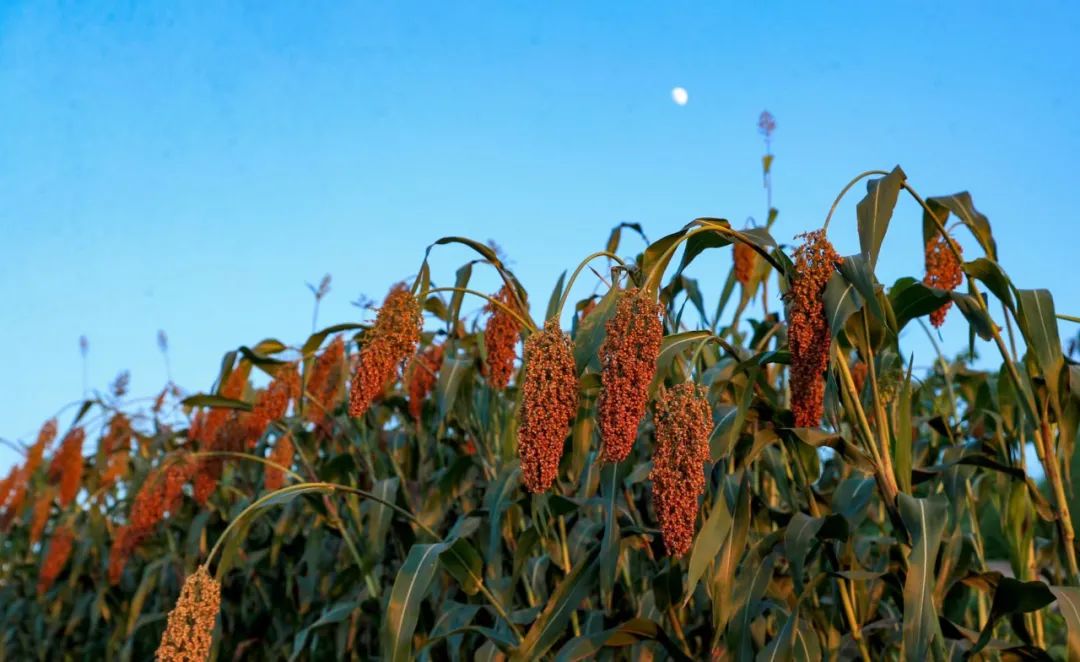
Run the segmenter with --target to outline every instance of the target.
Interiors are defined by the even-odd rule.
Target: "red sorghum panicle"
[[[378,312],[374,325],[365,338],[359,356],[359,363],[352,379],[348,414],[353,417],[362,416],[376,398],[382,394],[388,384],[396,376],[398,368],[415,350],[420,338],[422,319],[419,302],[403,284],[397,284],[390,292]]]
[[[61,508],[73,502],[81,486],[83,466],[82,447],[85,435],[84,430],[80,427],[76,427],[66,434],[59,449],[54,457],[50,467],[50,479],[59,479],[59,500]]]
[[[787,297],[789,314],[788,337],[791,354],[791,406],[797,427],[816,427],[822,418],[825,386],[823,376],[828,365],[831,337],[823,306],[823,291],[840,261],[840,257],[826,237],[823,229],[799,235],[804,241],[794,252],[794,276]]]
[[[952,291],[962,282],[963,274],[960,262],[949,246],[948,242],[942,234],[938,233],[927,243],[925,250],[925,267],[926,271],[923,282],[927,286],[947,291]],[[952,304],[951,300],[930,314],[931,323],[936,329],[944,323],[948,311]]]
[[[229,418],[218,428],[215,436],[210,444],[201,446],[201,450],[220,452],[242,452],[245,448],[249,433],[247,419],[236,415]],[[194,485],[194,495],[197,502],[201,505],[205,505],[215,490],[223,472],[224,462],[223,457],[211,457],[199,461],[196,467]]]
[[[74,537],[73,533],[67,525],[61,525],[56,528],[51,537],[47,552],[41,566],[37,588],[39,594],[43,595],[52,585],[66,564],[70,554]]]
[[[704,465],[709,457],[709,438],[712,428],[712,415],[703,387],[684,382],[670,389],[661,388],[655,407],[656,446],[651,474],[653,503],[663,536],[666,549],[670,556],[680,557],[688,552],[693,540],[698,509],[698,498],[705,488]]]
[[[525,368],[522,389],[522,400],[518,436],[518,447],[523,483],[531,492],[538,493],[548,489],[556,477],[566,437],[577,412],[578,379],[573,353],[573,344],[568,335],[562,332],[556,319],[547,322],[543,331],[531,334],[525,344]]]
[[[751,246],[741,241],[736,241],[733,246],[734,271],[736,279],[744,288],[748,284],[752,275],[756,262],[757,254]]]
[[[31,515],[30,530],[30,542],[35,543],[40,539],[48,519],[50,513],[53,500],[53,490],[51,487],[43,489],[38,495],[37,493]]]
[[[411,416],[416,422],[420,420],[424,401],[435,385],[437,380],[437,373],[442,363],[444,349],[442,345],[431,345],[420,354],[416,356],[412,362],[407,381],[408,407]]]
[[[213,632],[220,607],[220,585],[207,571],[204,565],[186,579],[175,607],[168,615],[167,625],[155,656],[159,662],[203,662],[208,658],[212,644]]]
[[[266,388],[257,395],[251,413],[247,416],[248,434],[247,445],[249,450],[253,449],[271,423],[280,419],[286,414],[289,403],[295,398],[299,391],[299,377],[296,367],[291,363],[280,368],[274,378]]]
[[[197,463],[184,452],[148,474],[135,497],[130,510],[127,525],[119,529],[110,552],[110,583],[117,584],[127,559],[136,547],[150,534],[167,513],[174,514],[182,503],[182,488],[198,467],[201,476],[206,463]]]
[[[493,388],[502,389],[506,388],[512,376],[516,345],[521,332],[520,322],[504,308],[490,303],[484,308],[490,314],[484,333],[484,345],[486,353],[485,365],[488,382]],[[504,285],[492,298],[513,309],[517,308],[514,295],[509,285]]]
[[[644,415],[648,399],[648,390],[654,376],[663,333],[661,320],[662,308],[656,301],[636,289],[630,289],[622,294],[617,304],[615,313],[606,325],[606,336],[600,349],[602,388],[597,402],[599,426],[603,443],[603,458],[609,462],[620,462],[628,456],[636,438],[639,423]]]
[[[337,405],[342,393],[345,371],[345,347],[343,337],[337,336],[317,358],[312,366],[305,390],[310,398],[304,414],[308,420],[318,425],[322,425],[329,419]]]
[[[6,477],[0,483],[0,509],[3,509],[7,503],[9,497],[14,490],[15,483],[19,476],[19,468],[17,465],[11,467]]]
[[[277,464],[291,469],[293,462],[295,450],[290,435],[286,434],[278,439],[268,459]],[[264,474],[264,488],[269,492],[283,487],[286,473],[267,464]]]
[[[101,441],[102,450],[106,459],[106,466],[99,479],[99,488],[107,488],[114,484],[117,479],[126,473],[128,465],[129,449],[131,434],[130,420],[121,413],[117,413],[111,420],[107,432]]]

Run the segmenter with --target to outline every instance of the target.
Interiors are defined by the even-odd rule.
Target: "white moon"
[[[672,89],[671,94],[673,100],[677,105],[682,106],[686,105],[688,101],[688,93],[686,89],[682,87],[676,87]]]

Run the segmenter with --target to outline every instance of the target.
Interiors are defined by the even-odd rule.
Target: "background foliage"
[[[862,173],[844,191],[868,181],[853,227],[837,219],[832,232],[857,231],[861,252],[844,258],[822,294],[831,340],[822,427],[792,427],[786,315],[767,309],[767,287],[787,290],[795,273],[788,247],[770,236],[775,209],[764,226],[736,231],[727,220],[702,217],[619,262],[640,226],[615,227],[608,244],[547,293],[527,293],[492,247],[460,237],[441,238],[427,249],[460,243],[477,255],[440,288],[425,260],[413,285],[426,313],[422,347],[441,346],[427,389],[410,389],[425,363],[410,359],[398,381],[361,417],[348,416],[346,380],[359,349],[371,339],[369,325],[343,324],[320,330],[295,347],[271,338],[227,353],[214,389],[186,398],[170,384],[152,402],[120,401],[124,383],[83,403],[73,425],[98,443],[59,445],[35,467],[30,458],[52,446],[35,444],[0,492],[0,640],[4,659],[145,659],[152,656],[186,575],[207,562],[224,587],[213,650],[220,659],[655,659],[1063,659],[1080,655],[1080,590],[1070,506],[1072,459],[1080,410],[1080,367],[1064,356],[1051,293],[1017,288],[999,263],[991,226],[966,193],[922,200],[899,169]],[[622,289],[640,286],[662,303],[664,335],[650,391],[689,380],[705,386],[714,421],[694,544],[683,559],[667,557],[653,507],[649,474],[655,439],[649,413],[626,461],[603,463],[595,410],[601,384],[598,352]],[[523,489],[517,451],[521,364],[507,389],[492,388],[485,371],[484,315],[460,317],[473,270],[492,269],[545,320],[558,315],[576,276],[597,281],[596,294],[567,304],[580,387],[578,407],[554,487],[539,495]],[[921,205],[924,245],[953,223],[954,232],[970,234],[979,253],[961,264],[967,287],[954,292],[925,286],[920,266],[892,284],[879,283],[873,270],[890,226],[921,222],[891,216],[899,195],[913,195]],[[193,482],[150,522],[149,533],[124,555],[117,583],[108,581],[120,532],[137,518],[132,504],[145,484],[178,463],[220,461],[222,474],[204,504]],[[295,365],[305,388],[244,447],[225,449],[200,443],[198,429],[211,415],[239,422],[259,408],[267,380]],[[916,374],[899,338],[950,302],[949,324],[968,324],[972,346],[955,358],[939,354],[932,372]],[[755,251],[727,276],[718,301],[705,301],[694,274],[714,273],[721,255],[739,243]],[[74,535],[52,582],[41,576],[58,557],[65,529]],[[974,348],[1000,359],[997,369],[975,369]],[[78,497],[65,499],[65,477],[74,462]],[[346,341],[340,363],[327,352],[336,337]],[[1034,480],[1025,449],[1032,447],[1040,464]],[[297,453],[275,454],[287,435]],[[276,473],[270,461],[286,463],[292,474]],[[130,434],[114,435],[122,420],[130,420]]]

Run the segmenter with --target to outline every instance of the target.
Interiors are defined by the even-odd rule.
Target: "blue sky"
[[[392,282],[415,273],[427,242],[446,233],[498,241],[536,301],[545,301],[559,273],[602,243],[619,221],[640,221],[654,239],[701,214],[743,220],[763,213],[756,116],[766,107],[777,117],[774,203],[782,212],[774,233],[780,241],[819,226],[836,192],[858,171],[901,164],[924,196],[968,190],[994,226],[1003,264],[1020,287],[1052,286],[1059,312],[1080,313],[1080,295],[1069,277],[1075,220],[1073,162],[1080,149],[1080,9],[1064,1],[996,8],[993,3],[828,3],[824,9],[805,3],[461,3],[257,3],[207,6],[197,3],[7,3],[0,4],[0,341],[6,356],[0,395],[0,438],[28,440],[45,418],[82,393],[78,337],[88,336],[90,386],[102,388],[121,370],[131,369],[133,394],[150,395],[166,381],[155,334],[169,333],[173,378],[191,391],[210,386],[223,351],[270,336],[298,342],[310,331],[311,297],[304,284],[333,273],[333,287],[319,318],[326,323],[367,318],[349,303],[362,293],[379,300]],[[922,272],[918,211],[907,201],[900,204],[879,267],[881,280]],[[854,195],[841,208],[832,233],[842,253],[855,252]],[[443,248],[433,265],[436,277],[448,281],[467,253]],[[695,266],[708,291],[728,266],[719,254]],[[962,349],[967,337],[958,319],[943,334],[949,350]],[[670,101],[676,84],[690,91],[686,107]],[[0,446],[0,467],[11,462],[12,453]]]

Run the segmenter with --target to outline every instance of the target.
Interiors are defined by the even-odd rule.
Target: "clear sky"
[[[426,243],[443,234],[460,234],[500,243],[535,301],[544,301],[560,272],[603,243],[614,223],[638,220],[654,239],[701,215],[725,216],[738,223],[764,212],[756,116],[766,107],[777,117],[774,203],[782,212],[774,233],[781,241],[820,224],[835,194],[856,172],[901,164],[924,196],[968,190],[994,226],[1003,264],[1020,287],[1051,286],[1060,312],[1080,314],[1080,295],[1075,285],[1075,156],[1080,150],[1080,8],[1069,2],[997,3],[291,3],[269,4],[3,2],[0,6],[0,340],[5,356],[0,392],[0,438],[30,440],[43,420],[83,393],[78,338],[88,336],[90,387],[103,388],[120,370],[131,369],[133,395],[150,395],[166,381],[155,334],[168,332],[174,380],[191,391],[210,387],[223,351],[270,336],[297,343],[311,330],[311,296],[304,284],[331,272],[334,285],[319,317],[324,324],[368,318],[349,302],[362,294],[380,300],[390,284],[416,272]],[[921,272],[919,212],[906,200],[900,205],[878,269],[883,281]],[[842,253],[855,252],[855,194],[842,206],[832,232]],[[694,272],[712,293],[727,264],[720,255],[700,260]],[[461,249],[443,249],[432,267],[444,282],[468,255]],[[950,352],[967,343],[959,319],[943,335]],[[689,104],[676,106],[669,93],[677,84],[689,90]],[[11,462],[12,452],[0,446],[0,468]]]

